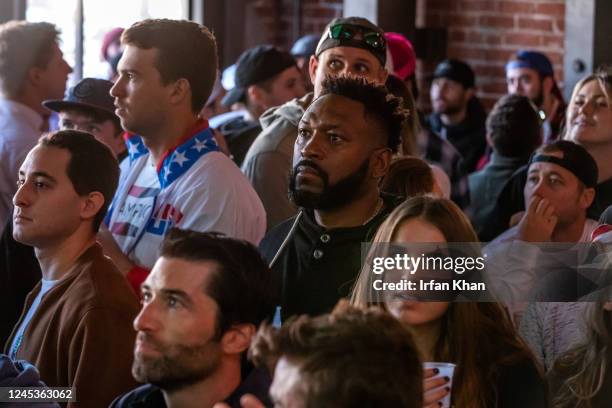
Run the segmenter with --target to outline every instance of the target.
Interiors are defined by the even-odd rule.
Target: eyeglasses
[[[337,24],[330,27],[328,33],[329,38],[340,40],[353,40],[362,41],[374,49],[379,50],[384,50],[386,42],[382,34],[364,27],[344,24]]]

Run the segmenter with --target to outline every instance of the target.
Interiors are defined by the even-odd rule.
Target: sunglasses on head
[[[337,40],[353,40],[362,41],[374,49],[380,50],[384,50],[385,44],[385,39],[379,32],[373,31],[367,28],[359,26],[343,24],[336,24],[336,25],[329,27],[328,37]]]

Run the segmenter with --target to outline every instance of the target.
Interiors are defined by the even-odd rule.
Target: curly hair
[[[336,77],[327,76],[323,83],[323,88],[319,97],[330,94],[342,96],[358,102],[364,105],[365,115],[370,118],[374,119],[387,135],[387,145],[394,153],[398,151],[399,145],[401,141],[401,133],[404,123],[408,117],[408,112],[402,108],[402,99],[391,95],[384,86],[374,84],[363,78],[357,77],[342,76]]]

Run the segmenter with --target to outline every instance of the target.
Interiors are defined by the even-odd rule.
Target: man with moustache
[[[439,64],[435,69],[430,94],[433,108],[433,112],[428,118],[429,128],[444,139],[449,141],[462,155],[463,163],[466,173],[475,171],[478,162],[485,152],[486,144],[486,131],[485,126],[486,114],[482,105],[475,95],[475,77],[471,67],[462,61],[452,59],[448,59]]]
[[[268,230],[283,221],[295,215],[297,211],[295,205],[287,195],[288,185],[287,176],[291,170],[293,149],[299,122],[306,109],[321,92],[323,82],[327,76],[349,75],[364,78],[371,82],[383,85],[388,75],[385,66],[387,56],[384,31],[366,19],[357,17],[336,18],[328,24],[321,36],[314,55],[310,57],[308,65],[311,80],[315,89],[301,98],[292,100],[275,109],[270,109],[261,116],[260,121],[263,129],[250,148],[241,167],[261,199],[266,210]]]
[[[235,408],[240,407],[240,398],[246,393],[254,395],[269,406],[268,390],[271,380],[265,369],[254,369],[243,360],[243,356],[259,326],[270,313],[273,299],[270,271],[255,247],[247,242],[224,237],[217,234],[174,229],[168,233],[163,242],[160,257],[142,287],[142,308],[134,323],[137,334],[132,372],[135,379],[146,384],[120,397],[112,404],[110,408],[209,408],[221,400]]]
[[[508,93],[521,95],[529,98],[537,107],[543,123],[544,135],[544,141],[549,142],[558,139],[561,135],[566,109],[566,105],[561,92],[555,80],[553,65],[547,56],[542,53],[532,50],[519,50],[509,60],[505,68]]]
[[[393,198],[380,195],[379,182],[388,170],[392,154],[396,151],[405,114],[400,108],[400,100],[387,93],[386,88],[372,84],[361,78],[339,77],[326,79],[318,96],[308,108],[300,121],[294,149],[293,167],[289,185],[291,199],[300,209],[298,215],[273,228],[262,241],[260,248],[266,259],[271,262],[283,318],[297,314],[322,314],[330,311],[340,298],[348,296],[360,268],[361,243],[368,240],[395,205]]]

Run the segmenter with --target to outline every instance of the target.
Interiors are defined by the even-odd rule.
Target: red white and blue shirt
[[[257,194],[232,160],[220,152],[206,121],[202,121],[179,145],[167,152],[157,164],[152,163],[150,154],[139,135],[133,135],[127,139],[129,156],[124,164],[118,189],[106,218],[106,223],[118,244],[131,261],[142,267],[150,269],[158,258],[160,246],[164,236],[173,227],[205,232],[210,231],[221,232],[227,236],[246,240],[257,245],[264,235],[266,228],[265,210]]]

